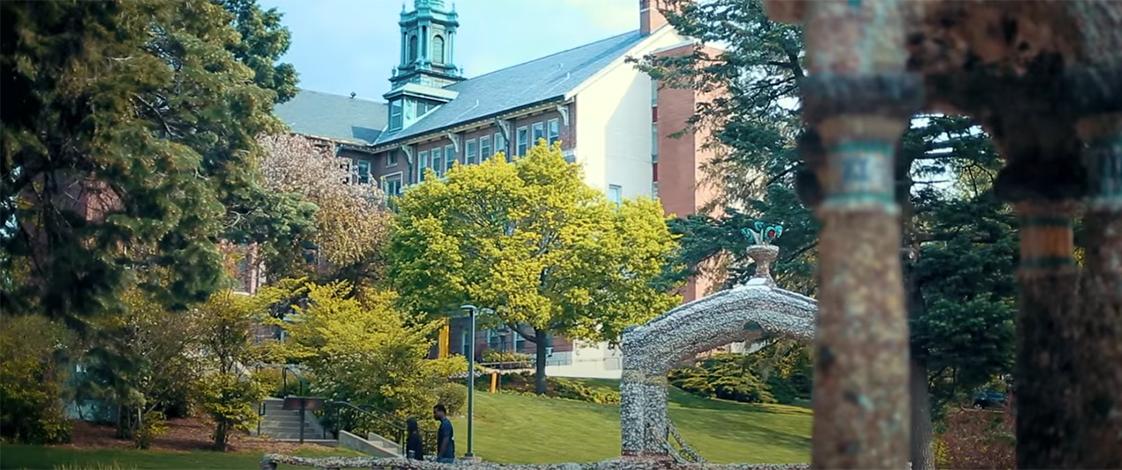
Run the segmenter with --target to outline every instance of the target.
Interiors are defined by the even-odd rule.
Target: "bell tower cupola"
[[[414,0],[414,10],[406,12],[404,5],[399,22],[401,34],[400,63],[395,69],[390,80],[392,88],[396,89],[407,83],[413,83],[431,87],[440,88],[463,79],[461,71],[455,64],[454,58],[456,31],[459,25],[456,9],[446,7],[445,0]]]

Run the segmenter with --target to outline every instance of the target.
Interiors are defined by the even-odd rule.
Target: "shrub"
[[[21,316],[17,317],[5,317],[0,332],[0,435],[20,442],[37,443],[51,443],[67,441],[69,437],[69,426],[62,405],[63,384],[66,370],[60,358],[68,343],[65,328],[41,316]]]
[[[1007,403],[1005,411],[1000,412],[979,410],[953,409],[947,413],[944,423],[945,430],[938,435],[936,443],[936,463],[939,468],[1013,468],[1015,464],[1015,445],[1014,420],[1011,405]]]
[[[155,439],[165,434],[168,429],[164,413],[157,411],[150,411],[143,414],[143,418],[134,435],[134,441],[138,449],[147,449]]]
[[[620,400],[619,390],[592,387],[574,379],[547,377],[547,385],[546,396],[576,400],[600,404],[618,404]],[[500,390],[507,392],[535,394],[535,379],[533,373],[529,372],[500,374]],[[476,390],[489,390],[490,381],[489,377],[484,380],[476,380]]]
[[[202,378],[199,382],[198,394],[200,406],[207,412],[216,423],[215,437],[215,449],[225,450],[228,433],[235,429],[248,430],[259,418],[256,405],[266,396],[260,385],[253,380],[243,378],[231,373],[212,373]]]
[[[546,378],[551,390],[551,396],[577,400],[600,404],[616,404],[620,403],[620,395],[618,390],[611,390],[597,389],[576,381],[567,379],[551,378]]]
[[[533,367],[535,359],[532,355],[523,353],[488,350],[483,353],[483,362],[494,364],[500,369],[514,369],[529,368]]]
[[[447,383],[436,388],[435,393],[437,399],[437,403],[443,404],[446,408],[449,414],[458,414],[464,407],[466,403],[466,387],[456,383]]]

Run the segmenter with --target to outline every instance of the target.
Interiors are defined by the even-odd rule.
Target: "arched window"
[[[433,36],[432,54],[432,58],[434,63],[445,63],[444,57],[445,45],[443,37],[439,35]]]
[[[408,41],[408,52],[407,57],[408,59],[408,63],[412,63],[417,60],[418,52],[418,39],[416,35],[410,35]]]

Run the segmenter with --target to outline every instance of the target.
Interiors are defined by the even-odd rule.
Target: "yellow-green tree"
[[[464,302],[495,309],[497,319],[536,345],[536,390],[545,392],[545,361],[549,334],[589,340],[616,340],[626,326],[638,324],[675,305],[679,299],[672,286],[658,281],[676,244],[666,225],[660,203],[649,199],[628,200],[617,206],[583,182],[580,167],[566,162],[559,148],[538,144],[524,156],[509,164],[501,154],[479,165],[454,167],[442,180],[431,174],[401,197],[391,242],[390,276],[407,308],[434,316],[454,314]]]
[[[433,360],[426,359],[433,345],[432,335],[441,325],[433,321],[410,324],[406,315],[396,305],[397,296],[393,292],[361,289],[356,292],[348,282],[336,282],[324,285],[307,284],[306,306],[296,306],[294,315],[284,324],[288,337],[285,346],[290,360],[304,364],[312,374],[314,392],[333,400],[341,400],[395,414],[400,423],[410,416],[423,418],[437,402],[449,395],[463,396],[466,391],[462,386],[449,383],[449,377],[465,373],[467,364],[460,358]],[[386,423],[354,423],[361,431],[387,432],[377,426]]]

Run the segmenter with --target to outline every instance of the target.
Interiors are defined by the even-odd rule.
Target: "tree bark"
[[[910,446],[910,452],[911,469],[916,470],[934,470],[935,466],[932,442],[933,438],[926,364],[921,360],[914,358],[910,361],[909,391],[910,395],[912,436]]]
[[[546,373],[547,345],[547,335],[545,331],[535,329],[536,360],[535,361],[535,393],[539,395],[543,395],[547,392]]]
[[[226,447],[227,433],[227,426],[225,422],[219,421],[217,424],[214,436],[215,438],[214,448],[218,451],[225,451]]]

